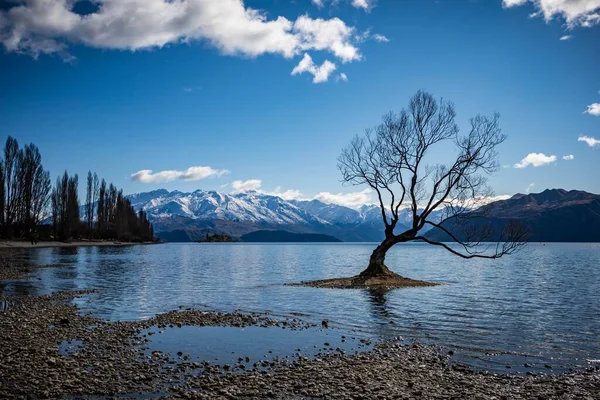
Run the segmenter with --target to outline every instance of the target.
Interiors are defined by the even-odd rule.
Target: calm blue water
[[[397,245],[388,255],[387,266],[405,276],[442,283],[436,287],[399,289],[385,293],[362,290],[338,290],[282,286],[287,282],[355,275],[363,269],[375,244],[166,244],[153,246],[112,247],[52,248],[16,252],[10,254],[36,264],[57,264],[61,267],[36,270],[29,280],[0,282],[0,294],[9,295],[46,293],[59,290],[99,289],[99,293],[76,300],[82,311],[113,320],[142,319],[180,306],[227,311],[270,311],[278,315],[302,314],[304,319],[319,322],[325,318],[341,330],[382,338],[401,337],[444,345],[456,350],[457,358],[474,366],[501,370],[508,363],[514,366],[530,363],[537,367],[550,363],[555,371],[589,364],[587,360],[600,360],[600,244],[531,244],[517,254],[497,260],[463,260],[440,249],[422,244]]]
[[[208,327],[182,326],[184,327],[162,328],[155,327],[145,330],[144,334],[153,333],[147,336],[150,342],[144,345],[145,355],[152,356],[155,350],[170,354],[171,358],[180,358],[188,356],[190,362],[208,361],[212,364],[244,365],[244,368],[251,369],[258,361],[260,366],[265,367],[260,361],[270,362],[281,359],[290,362],[297,361],[299,356],[310,358],[317,357],[321,354],[341,352],[351,354],[372,349],[373,345],[362,343],[359,336],[341,336],[338,331],[330,329],[320,329],[314,328],[298,330],[283,329],[278,327],[267,328],[252,326],[243,328],[233,327]]]

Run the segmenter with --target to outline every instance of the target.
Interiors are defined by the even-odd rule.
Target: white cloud
[[[219,177],[229,173],[229,171],[224,169],[214,169],[208,166],[193,166],[183,171],[173,170],[167,170],[154,173],[149,169],[138,171],[130,176],[133,181],[137,181],[143,183],[153,183],[168,182],[176,180],[191,181],[196,181],[210,177]]]
[[[498,195],[494,196],[491,196],[483,198],[482,197],[480,201],[486,204],[497,201],[506,200],[512,197],[511,195]]]
[[[298,190],[291,189],[283,191],[282,191],[280,187],[276,187],[275,191],[269,192],[263,192],[263,193],[279,197],[283,199],[288,201],[291,200],[299,200],[304,199],[304,197],[300,191]]]
[[[593,137],[589,137],[584,135],[585,136],[580,136],[578,137],[578,141],[580,141],[585,142],[588,146],[593,147],[600,145],[600,140]]]
[[[262,182],[260,179],[251,179],[249,180],[244,181],[240,180],[237,180],[231,183],[232,188],[236,192],[241,192],[260,189]]]
[[[353,40],[355,29],[338,18],[324,19],[313,19],[304,14],[293,21],[281,16],[270,18],[264,12],[245,6],[243,0],[180,0],[176,1],[156,0],[97,0],[98,10],[85,16],[72,12],[73,0],[24,0],[18,2],[11,8],[0,11],[0,40],[7,52],[25,53],[37,58],[40,54],[58,54],[66,58],[70,57],[65,50],[68,42],[102,49],[137,50],[158,48],[183,42],[203,41],[220,50],[223,54],[255,57],[265,54],[276,54],[289,59],[308,50],[329,52],[344,62],[357,61],[362,57]]]
[[[558,159],[555,155],[547,156],[543,153],[530,153],[518,163],[513,166],[516,168],[525,168],[529,166],[537,167],[553,163]]]
[[[232,182],[231,186],[233,190],[233,193],[245,192],[250,191],[256,191],[260,193],[279,197],[285,200],[298,200],[303,198],[302,193],[298,190],[291,189],[283,191],[279,186],[275,188],[275,190],[270,192],[261,190],[262,184],[262,180],[258,179],[252,179],[244,181],[239,180]]]
[[[302,51],[312,50],[323,51],[329,51],[344,62],[360,60],[362,57],[358,49],[351,42],[355,29],[346,25],[343,21],[337,18],[326,20],[320,18],[316,19],[311,19],[308,15],[304,15],[297,18],[293,25],[294,38],[298,41],[297,42],[294,54],[298,54]]]
[[[493,202],[510,199],[512,197],[509,195],[497,195],[493,196],[481,196],[471,199],[463,200],[465,199],[459,200],[454,200],[450,201],[454,206],[463,207],[473,209],[489,204]]]
[[[371,33],[371,29],[367,29],[367,30],[360,32],[356,33],[354,37],[355,42],[358,43],[362,43],[368,40],[374,40],[377,42],[382,43],[386,43],[390,41],[387,37],[381,34],[373,34]]]
[[[503,0],[503,6],[509,8],[515,6],[519,6],[524,4],[529,0]]]
[[[589,27],[600,23],[600,0],[503,0],[503,6],[507,8],[524,5],[532,2],[537,11],[531,15],[534,16],[542,15],[547,22],[556,17],[561,17],[565,19],[568,27],[573,28],[578,26]]]
[[[356,8],[361,8],[365,10],[368,10],[372,5],[373,1],[371,1],[371,3],[367,0],[352,0],[351,5]]]
[[[325,203],[342,205],[347,207],[356,208],[371,203],[372,198],[370,189],[366,189],[359,192],[343,193],[337,193],[321,192],[312,197],[304,196],[300,190],[292,189],[283,190],[279,185],[272,191],[261,190],[263,181],[259,179],[244,180],[246,181],[239,180],[231,183],[232,193],[237,193],[249,191],[255,191],[262,194],[280,197],[286,201],[295,200],[310,200],[314,199],[319,200]],[[485,203],[506,198],[505,196],[489,197],[489,201],[481,200]]]
[[[327,192],[320,192],[313,198],[321,201],[325,203],[337,204],[349,207],[355,208],[368,203],[371,201],[371,189],[366,189],[360,192],[346,193],[341,193],[335,194]]]
[[[321,66],[317,66],[313,61],[309,54],[305,52],[304,56],[297,66],[292,70],[291,75],[295,75],[300,74],[307,72],[313,75],[313,83],[320,83],[328,81],[330,75],[336,69],[336,65],[327,60],[325,60]]]
[[[368,29],[366,30],[355,34],[354,39],[357,43],[361,43],[366,41],[372,38],[371,31],[372,30]]]
[[[352,7],[359,8],[368,11],[374,7],[376,0],[349,0]],[[339,0],[310,0],[313,4],[320,8],[324,7],[325,3],[328,1],[334,5],[338,4]]]
[[[574,37],[571,35],[564,35],[560,37],[561,42],[562,41],[566,41],[571,39]]]
[[[573,160],[575,159],[575,156],[571,154],[567,155],[566,155],[561,158],[564,160],[568,160],[566,161]]]
[[[595,116],[600,116],[600,103],[593,103],[593,104],[586,106],[588,107],[586,111],[583,112]]]
[[[347,75],[345,73],[341,73],[336,77],[336,81],[340,81],[347,82],[348,80]]]
[[[374,34],[373,37],[374,40],[378,42],[389,42],[389,40],[386,36],[379,34]]]
[[[536,184],[532,183],[531,184],[530,183],[526,189],[526,194],[530,194],[531,190],[533,190],[533,189],[535,185]]]

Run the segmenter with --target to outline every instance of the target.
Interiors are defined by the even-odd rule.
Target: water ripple
[[[441,344],[470,353],[473,365],[484,363],[491,368],[504,368],[508,357],[537,357],[540,363],[562,364],[565,368],[600,358],[600,256],[600,246],[593,244],[531,244],[518,254],[496,260],[465,260],[455,257],[440,249],[421,244],[398,245],[390,251],[387,263],[393,270],[406,276],[443,283],[438,287],[400,289],[389,292],[362,290],[331,290],[283,286],[282,283],[354,275],[362,270],[374,244],[168,244],[160,246],[56,248],[37,249],[16,254],[19,259],[40,265],[55,264],[56,268],[39,269],[27,280],[0,282],[0,296],[47,293],[52,291],[97,288],[100,292],[75,300],[82,310],[110,320],[143,319],[181,306],[228,311],[270,311],[278,315],[301,314],[312,320],[328,319],[335,327],[385,338],[398,336]]]

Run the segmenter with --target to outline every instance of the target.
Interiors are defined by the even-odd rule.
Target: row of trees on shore
[[[61,241],[80,238],[99,239],[114,239],[124,241],[154,241],[152,226],[143,210],[136,212],[128,199],[111,183],[99,179],[96,173],[88,172],[86,186],[85,206],[81,206],[79,198],[79,179],[77,174],[71,176],[66,172],[57,178],[53,188],[49,171],[45,170],[41,162],[41,155],[36,145],[30,144],[20,148],[16,139],[8,136],[3,152],[0,156],[0,237],[9,239],[16,238],[24,238],[33,240],[41,234]]]

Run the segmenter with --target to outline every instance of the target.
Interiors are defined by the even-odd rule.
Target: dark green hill
[[[341,240],[329,235],[309,233],[294,233],[281,230],[260,230],[243,235],[240,239],[245,242],[341,242]]]

